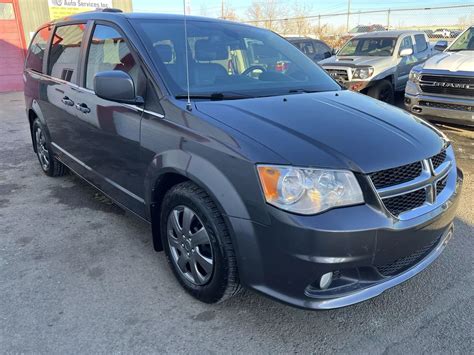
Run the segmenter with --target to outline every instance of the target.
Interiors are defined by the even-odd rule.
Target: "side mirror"
[[[413,53],[413,49],[411,48],[405,48],[400,51],[400,57],[402,57],[411,56]]]
[[[331,55],[336,55],[339,49],[337,48],[333,48],[331,53],[333,54]]]
[[[329,52],[324,52],[323,55],[324,59],[330,58],[333,54],[331,53],[333,52],[327,51]]]
[[[442,41],[439,41],[435,44],[434,49],[438,51],[444,51],[448,46],[448,42],[444,40],[440,40]]]
[[[135,95],[135,86],[133,81],[129,74],[119,70],[115,71],[105,71],[97,73],[94,77],[94,90],[96,95],[104,99],[116,102],[132,104],[142,104],[144,99]]]

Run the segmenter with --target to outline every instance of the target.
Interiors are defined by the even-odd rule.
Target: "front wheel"
[[[240,286],[237,270],[236,258],[229,233],[221,214],[215,204],[206,192],[191,182],[185,182],[175,186],[165,195],[160,216],[161,233],[165,252],[169,263],[176,277],[185,290],[200,301],[207,303],[214,303],[222,301],[239,292]]]
[[[394,104],[394,92],[392,84],[387,80],[383,80],[368,89],[368,95],[379,100],[390,104]]]
[[[52,153],[50,143],[45,132],[45,130],[40,120],[36,118],[33,124],[32,128],[33,138],[33,142],[35,146],[35,150],[42,169],[45,174],[52,177],[62,176],[67,173],[67,169],[62,163],[55,159]]]

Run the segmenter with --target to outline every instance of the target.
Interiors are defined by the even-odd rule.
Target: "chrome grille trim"
[[[432,159],[444,154],[442,152],[430,158],[421,161],[422,167],[422,173],[417,177],[409,181],[383,188],[377,189],[370,178],[370,174],[368,179],[378,196],[380,201],[387,211],[394,217],[400,220],[407,220],[429,212],[440,205],[447,201],[454,192],[456,187],[457,172],[452,146],[446,147],[446,159],[435,169],[433,165]],[[426,189],[426,200],[422,205],[418,204],[414,204],[414,208],[398,213],[390,210],[389,206],[393,206],[393,203],[389,203],[388,199],[392,199],[401,196],[413,193],[421,189]],[[443,189],[438,188],[440,181],[443,181]]]

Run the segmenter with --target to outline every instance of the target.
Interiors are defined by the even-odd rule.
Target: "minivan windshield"
[[[332,91],[341,90],[340,86],[332,79],[323,70],[300,51],[284,39],[271,31],[244,25],[213,21],[188,19],[187,24],[187,37],[190,95],[199,98],[222,99],[230,98],[234,99],[263,96],[281,95],[290,93]],[[178,19],[134,19],[132,22],[140,35],[166,85],[173,95],[179,98],[185,97],[187,92],[185,39],[183,20]]]
[[[449,47],[448,51],[458,51],[469,50],[474,51],[474,27],[471,27],[458,37],[453,44]]]
[[[337,54],[339,56],[391,56],[393,52],[396,42],[396,38],[381,38],[377,37],[375,38],[355,38],[348,41],[341,49]]]

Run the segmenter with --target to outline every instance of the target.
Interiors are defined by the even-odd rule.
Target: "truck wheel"
[[[169,263],[176,277],[184,289],[198,300],[207,303],[216,303],[224,300],[234,295],[240,291],[240,285],[238,275],[236,258],[229,233],[221,214],[213,201],[207,193],[189,180],[175,186],[168,191],[164,198],[160,216],[161,235],[164,249]]]
[[[51,177],[56,177],[65,175],[67,172],[67,168],[62,163],[55,159],[52,153],[50,143],[45,133],[45,131],[39,119],[35,119],[32,129],[33,135],[33,142],[35,146],[36,153],[42,169],[45,174]]]
[[[368,93],[368,95],[379,100],[390,104],[394,104],[394,92],[392,84],[387,80],[382,80],[375,85],[369,88]]]

